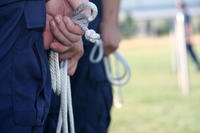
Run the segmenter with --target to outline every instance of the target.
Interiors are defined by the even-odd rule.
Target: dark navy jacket
[[[11,117],[14,123],[18,125],[35,126],[42,125],[47,114],[49,107],[50,97],[51,93],[50,76],[49,72],[47,55],[43,47],[43,39],[42,35],[45,22],[45,0],[1,0],[0,3],[0,121],[2,122],[0,125],[1,132],[5,130],[9,133],[9,127],[6,128],[6,123],[9,124]]]

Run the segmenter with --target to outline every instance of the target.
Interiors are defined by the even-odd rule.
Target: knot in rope
[[[103,58],[103,43],[101,43],[100,35],[93,30],[94,29],[89,29],[88,26],[89,22],[93,21],[96,17],[98,13],[98,11],[96,5],[90,2],[86,3],[82,3],[74,12],[71,17],[71,18],[75,24],[77,24],[84,32],[85,30],[85,36],[86,40],[90,41],[90,42],[94,43],[94,45],[89,57],[90,61],[90,62],[95,63],[99,63]],[[91,9],[91,15],[86,14],[82,13],[83,10],[89,8]]]
[[[94,43],[98,40],[100,39],[100,35],[95,32],[96,31],[89,29],[91,30],[87,30],[85,33],[85,38],[91,42]],[[98,43],[97,45],[99,45]]]

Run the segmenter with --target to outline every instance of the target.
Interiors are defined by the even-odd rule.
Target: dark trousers
[[[185,46],[187,46],[186,49],[187,47],[187,51],[193,61],[197,67],[199,70],[200,68],[200,63],[196,54],[194,51],[194,50],[191,44],[189,43]]]
[[[37,1],[38,5],[33,1],[28,5],[33,7],[30,8],[25,4],[29,1],[22,0],[11,3],[6,4],[0,6],[0,133],[42,133],[44,121],[46,118],[49,108],[51,89],[49,68],[48,67],[48,61],[46,53],[43,46],[43,27],[28,28],[27,26],[30,19],[26,18],[24,14],[31,15],[26,12],[25,7],[31,10],[34,7],[38,7],[42,5]],[[35,18],[31,16],[32,21],[42,25],[43,21],[40,21],[39,17]],[[35,10],[31,11],[34,12]]]
[[[84,80],[80,79],[82,80],[76,80],[75,83],[77,84],[72,84],[72,94],[73,106],[75,125],[75,132],[78,133],[106,133],[108,132],[108,128],[111,120],[110,112],[112,104],[112,89],[109,83],[105,81],[101,82],[97,82],[89,80]],[[46,120],[45,124],[44,133],[55,133],[57,125],[58,119],[59,110],[60,98],[57,96],[52,92],[52,101],[50,111]]]

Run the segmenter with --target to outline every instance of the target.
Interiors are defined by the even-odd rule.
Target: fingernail
[[[62,18],[60,15],[56,16],[55,18],[58,24],[59,23],[60,23]]]

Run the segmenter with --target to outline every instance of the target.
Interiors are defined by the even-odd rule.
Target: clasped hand
[[[69,75],[73,75],[76,69],[79,60],[82,56],[84,52],[83,47],[82,36],[84,33],[80,28],[79,26],[75,25],[72,21],[69,16],[73,11],[81,2],[85,2],[87,0],[48,0],[46,4],[46,13],[47,11],[46,18],[46,25],[45,30],[43,34],[44,42],[44,46],[46,50],[50,49],[54,51],[59,53],[59,58],[61,61],[64,60],[68,60],[69,63],[68,70],[67,69]]]

